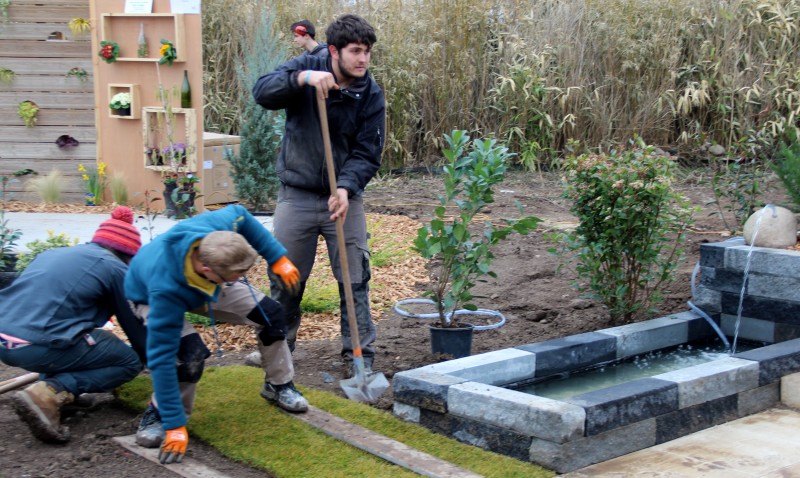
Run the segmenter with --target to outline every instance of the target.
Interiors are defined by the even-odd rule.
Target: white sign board
[[[200,0],[170,0],[171,9],[171,13],[178,14],[200,14]]]
[[[129,14],[147,14],[152,13],[153,0],[125,0],[125,4],[124,13]]]

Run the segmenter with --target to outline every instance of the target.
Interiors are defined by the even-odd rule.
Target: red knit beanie
[[[130,208],[123,206],[118,206],[111,213],[112,218],[103,222],[95,233],[91,242],[99,244],[131,256],[135,255],[141,246],[140,232],[133,225],[133,213]]]

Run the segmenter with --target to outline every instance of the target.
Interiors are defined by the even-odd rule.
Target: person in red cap
[[[315,26],[308,20],[302,20],[292,24],[291,29],[293,36],[293,42],[299,47],[305,49],[304,54],[314,56],[327,57],[328,53],[327,44],[315,41]]]
[[[120,206],[99,226],[90,243],[47,250],[38,255],[11,285],[0,291],[0,302],[3,310],[0,316],[0,358],[5,364],[41,374],[39,381],[12,396],[14,409],[36,438],[49,443],[62,443],[70,440],[69,430],[60,424],[61,408],[75,400],[80,394],[107,392],[132,379],[142,370],[145,359],[146,328],[134,315],[124,295],[124,278],[130,261],[141,246],[140,234],[133,224],[133,213],[128,207]],[[114,315],[131,342],[131,347],[109,331],[101,329]]]

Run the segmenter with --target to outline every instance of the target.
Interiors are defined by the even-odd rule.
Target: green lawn
[[[268,404],[259,394],[264,372],[257,368],[238,366],[207,368],[199,386],[195,408],[188,427],[192,439],[201,439],[232,459],[243,461],[283,478],[306,477],[413,477],[419,475],[335,439]],[[390,413],[325,392],[303,388],[303,392],[313,406],[457,465],[488,477],[517,477],[540,478],[555,476],[552,471],[461,443],[433,433],[423,427],[400,420]],[[139,377],[118,389],[118,397],[127,406],[140,411],[146,406],[151,390],[150,378]]]

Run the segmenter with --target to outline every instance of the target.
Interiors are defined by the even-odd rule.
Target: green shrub
[[[37,239],[26,244],[29,250],[27,253],[20,253],[17,257],[16,270],[20,272],[24,270],[39,254],[47,250],[62,247],[70,247],[78,244],[79,238],[71,239],[64,233],[56,235],[51,231],[48,230],[48,237],[45,241]]]
[[[800,210],[800,143],[798,143],[796,135],[792,134],[788,146],[786,143],[782,143],[778,151],[777,157],[772,164],[772,168],[780,179],[793,204],[795,211]]]
[[[460,308],[476,311],[471,290],[484,275],[497,277],[490,269],[494,257],[491,248],[514,232],[526,234],[542,220],[533,216],[516,219],[504,219],[501,227],[489,221],[484,222],[482,230],[476,231],[472,224],[477,214],[494,201],[493,187],[504,180],[510,154],[507,148],[498,144],[496,140],[477,140],[471,143],[464,130],[456,130],[444,137],[448,147],[442,151],[449,163],[444,168],[445,194],[439,197],[440,204],[435,210],[435,216],[430,223],[419,228],[413,249],[436,265],[431,270],[431,278],[425,295],[431,298],[437,305],[441,327],[457,326],[456,316],[451,313]],[[457,210],[451,221],[447,216],[447,206]]]
[[[632,148],[607,154],[587,154],[567,158],[565,165],[567,184],[564,196],[574,201],[571,210],[578,218],[579,224],[573,232],[566,235],[565,247],[577,254],[577,271],[580,278],[588,280],[590,289],[608,306],[613,323],[627,323],[641,314],[652,312],[652,306],[660,301],[659,286],[669,281],[683,252],[684,233],[691,222],[692,211],[683,197],[671,190],[675,164],[670,159],[654,154],[654,148],[636,139]]]

